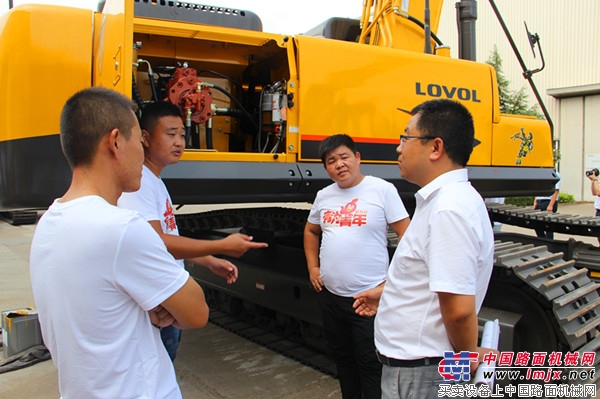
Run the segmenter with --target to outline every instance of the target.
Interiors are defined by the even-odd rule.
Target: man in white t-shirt
[[[223,239],[214,241],[194,239],[180,236],[177,226],[171,197],[160,175],[164,167],[178,162],[183,153],[185,140],[185,131],[179,108],[174,104],[167,102],[157,102],[146,105],[143,109],[140,123],[142,131],[145,158],[140,189],[134,192],[124,193],[118,201],[118,206],[139,212],[150,224],[163,240],[169,252],[179,261],[181,268],[184,268],[184,259],[209,268],[212,272],[225,278],[228,284],[234,283],[238,275],[237,267],[227,260],[212,256],[214,253],[238,257],[244,254],[249,248],[265,248],[268,244],[252,242],[252,237],[240,234],[233,234]],[[161,336],[171,360],[175,359],[182,332],[174,326],[161,327]]]
[[[412,117],[400,139],[398,164],[403,178],[421,187],[415,195],[416,208],[410,224],[396,250],[389,268],[385,285],[359,294],[354,305],[358,314],[375,315],[375,343],[382,365],[382,399],[437,398],[439,383],[442,378],[437,368],[446,352],[477,352],[480,356],[489,352],[478,347],[478,312],[485,296],[493,265],[494,238],[486,207],[482,198],[469,182],[466,166],[473,148],[474,126],[471,114],[462,104],[449,100],[432,100],[415,107],[411,112]],[[475,370],[478,364],[471,363],[471,371]]]
[[[60,138],[63,151],[72,171],[72,182],[67,192],[52,204],[39,221],[31,244],[30,269],[32,287],[44,341],[58,370],[59,388],[62,399],[95,398],[182,398],[173,366],[161,342],[158,327],[173,325],[184,329],[204,326],[207,322],[209,311],[201,288],[167,251],[164,244],[144,219],[134,212],[116,207],[117,201],[123,191],[134,191],[139,189],[143,159],[142,136],[134,111],[134,104],[118,92],[102,88],[90,88],[77,93],[68,100],[63,109],[60,122]]]
[[[351,136],[339,134],[325,138],[320,147],[321,158],[328,174],[334,182],[318,192],[307,221],[304,234],[304,245],[310,280],[319,297],[323,317],[324,333],[335,358],[343,399],[380,398],[381,365],[375,355],[373,317],[362,317],[356,314],[352,306],[354,301],[353,296],[363,291],[380,285],[384,282],[389,260],[387,245],[388,225],[401,237],[409,223],[408,214],[395,187],[390,183],[372,176],[364,176],[360,170],[360,155]]]

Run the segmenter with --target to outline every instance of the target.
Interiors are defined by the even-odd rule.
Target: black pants
[[[364,317],[357,315],[352,307],[354,299],[334,295],[324,288],[319,295],[319,300],[322,311],[325,337],[332,350],[336,364],[343,399],[360,399],[381,398],[381,371],[382,367],[376,356],[374,341],[374,317]]]
[[[537,237],[552,239],[553,239],[554,235],[552,231],[546,231],[542,229],[535,229]],[[546,211],[550,203],[550,200],[544,199],[540,200],[538,200],[534,209],[539,210]],[[557,211],[558,203],[558,199],[554,204],[552,211],[554,213],[558,212]]]

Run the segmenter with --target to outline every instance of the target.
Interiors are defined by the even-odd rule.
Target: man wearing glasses
[[[474,124],[469,111],[458,102],[447,100],[432,100],[415,107],[411,112],[411,118],[397,148],[399,168],[403,178],[422,187],[416,194],[416,210],[409,226],[398,246],[390,265],[385,286],[366,291],[356,296],[354,306],[360,315],[370,315],[377,313],[375,321],[375,342],[379,359],[382,364],[382,398],[434,398],[438,396],[439,364],[445,352],[489,352],[478,347],[478,324],[477,315],[485,295],[493,265],[493,233],[484,201],[469,182],[466,166],[473,148],[474,136]],[[474,363],[470,365],[472,371],[478,366]]]

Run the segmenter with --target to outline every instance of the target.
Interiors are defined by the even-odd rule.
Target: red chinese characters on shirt
[[[347,204],[341,207],[340,211],[336,211],[328,210],[323,213],[323,224],[328,225],[337,225],[340,227],[344,227],[361,226],[367,223],[367,211],[358,210],[357,202],[359,201],[357,197]]]
[[[163,214],[164,218],[164,222],[166,227],[168,231],[174,231],[176,228],[176,222],[175,217],[173,212],[173,208],[168,198],[166,200],[166,212]]]

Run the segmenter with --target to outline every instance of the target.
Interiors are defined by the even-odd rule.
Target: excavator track
[[[0,212],[0,218],[11,224],[15,226],[22,225],[36,224],[38,217],[38,212],[35,210],[17,210],[19,211]]]
[[[536,210],[527,207],[504,204],[491,204],[486,204],[491,220],[502,223],[532,229],[538,229],[571,235],[595,237],[600,237],[600,217],[583,216],[559,213],[553,213]],[[590,277],[596,281],[600,281],[600,248],[596,246],[572,239],[566,241],[541,239],[522,235],[518,238],[520,242],[531,243],[538,245],[545,245],[553,252],[564,252],[564,259],[571,259],[575,261],[575,268],[588,268]]]
[[[321,334],[320,308],[308,279],[302,246],[302,234],[308,211],[304,209],[280,208],[248,208],[213,211],[200,214],[178,215],[177,220],[181,234],[199,238],[214,238],[238,231],[253,235],[255,240],[269,242],[269,249],[250,252],[239,259],[232,259],[241,271],[237,283],[229,286],[202,267],[187,264],[191,274],[207,291],[213,314],[210,321],[324,372],[335,376],[335,369]],[[494,269],[480,318],[481,326],[488,319],[499,318],[501,326],[500,350],[519,352],[596,352],[595,367],[597,371],[591,380],[581,382],[598,384],[600,356],[600,284],[589,277],[589,271],[582,263],[600,271],[599,259],[594,250],[572,240],[560,242],[516,234],[499,233],[495,242]],[[389,234],[390,255],[395,248],[396,236]],[[589,224],[595,226],[593,219]]]
[[[558,233],[585,236],[600,236],[600,217],[595,217],[574,215],[535,210],[530,207],[526,207],[506,204],[501,204],[487,203],[487,208],[491,219],[498,222],[516,226],[534,229],[541,229]]]
[[[515,303],[535,309],[535,315],[525,313],[523,317],[525,325],[514,327],[515,334],[521,334],[521,330],[531,330],[527,334],[540,334],[546,337],[521,338],[515,337],[512,348],[500,348],[500,350],[538,352],[563,351],[592,352],[596,353],[594,377],[585,383],[598,383],[598,377],[600,358],[600,285],[589,278],[587,268],[577,268],[575,260],[565,260],[562,252],[550,252],[546,246],[509,241],[495,241],[494,271],[489,291],[483,306],[499,308],[503,300],[501,296],[503,290],[505,296],[509,294],[513,295],[511,299],[506,298],[507,305],[503,310],[524,313],[523,309],[510,306]]]
[[[211,311],[209,321],[216,325],[331,376],[336,377],[337,373],[331,354],[324,341],[317,296],[309,282],[302,247],[302,234],[308,214],[308,210],[274,207],[211,211],[200,214],[177,215],[178,227],[182,235],[206,239],[218,238],[233,232],[242,232],[253,236],[255,241],[269,242],[269,249],[250,252],[238,259],[229,259],[238,267],[240,274],[236,283],[230,286],[204,268],[191,263],[185,263],[190,273],[202,286]]]

